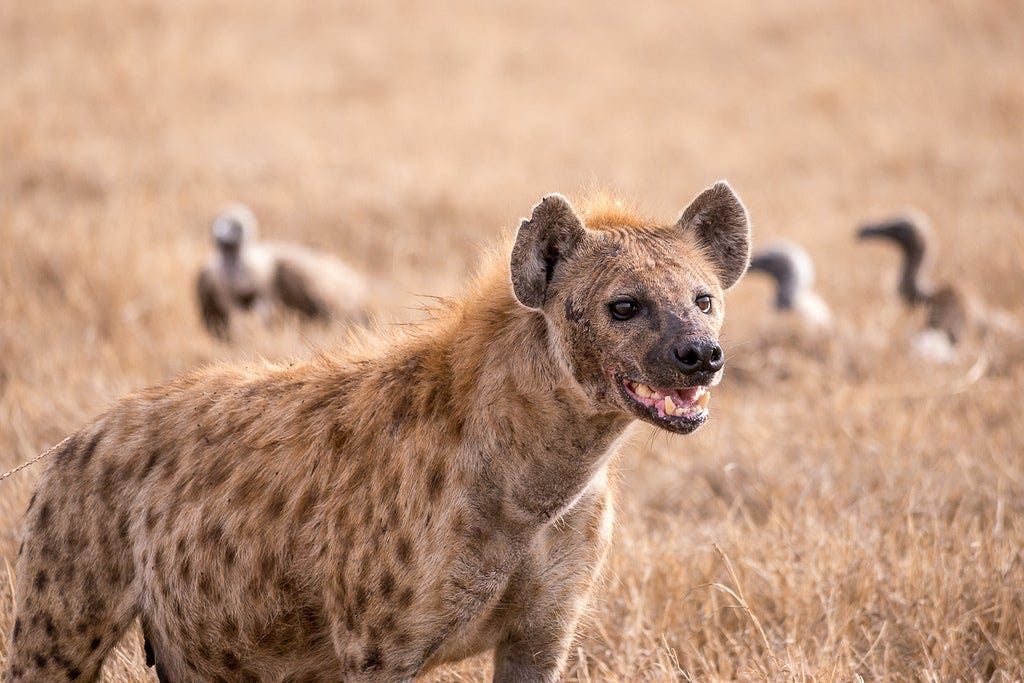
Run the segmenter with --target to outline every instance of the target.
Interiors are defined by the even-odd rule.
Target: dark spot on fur
[[[236,552],[235,548],[232,545],[228,544],[224,548],[224,558],[225,562],[228,566],[232,566],[235,562]]]
[[[199,575],[198,587],[203,594],[208,598],[212,598],[214,593],[212,580],[209,574],[205,571],[201,571]]]
[[[583,319],[583,312],[576,308],[575,302],[571,298],[567,298],[564,305],[565,319],[570,322],[576,324],[580,323]]]
[[[34,654],[34,660],[35,664],[38,669],[43,669],[48,665],[48,659],[45,654],[39,653]]]
[[[225,619],[221,627],[221,634],[227,639],[232,640],[236,639],[239,633],[239,629],[238,624],[235,618],[231,616],[225,617]]]
[[[224,459],[218,458],[211,463],[205,477],[205,485],[209,488],[217,488],[229,478],[231,471],[228,461]]]
[[[43,613],[43,619],[44,627],[45,631],[48,636],[54,636],[56,631],[54,623],[50,615]]]
[[[40,592],[44,590],[48,582],[48,576],[44,570],[39,570],[36,575],[33,584],[36,591]]]
[[[442,463],[439,462],[435,464],[430,473],[428,483],[428,494],[431,501],[436,500],[440,495],[445,483],[445,474]]]
[[[402,608],[408,608],[413,602],[415,595],[413,588],[407,586],[401,593],[398,598],[398,606]]]
[[[380,592],[382,597],[386,598],[390,596],[394,589],[395,581],[393,574],[390,572],[385,572],[382,577],[380,583]]]
[[[146,461],[138,475],[139,480],[145,479],[151,472],[157,463],[159,456],[159,452],[154,449],[150,453]]]
[[[145,523],[147,531],[151,532],[155,529],[160,517],[160,513],[156,511],[152,506],[145,512]]]
[[[109,461],[104,464],[102,472],[100,477],[99,490],[100,497],[107,502],[111,501],[115,491],[115,487],[117,483],[117,469],[115,463]]]
[[[189,558],[185,556],[181,561],[179,565],[179,575],[183,581],[189,581],[191,574],[191,563]]]
[[[90,644],[90,650],[94,651],[98,648],[101,643],[101,639],[98,637],[94,637]]]
[[[259,489],[256,483],[250,478],[244,478],[238,482],[233,490],[232,503],[238,506],[243,507],[251,501]]]
[[[22,626],[20,617],[15,619],[12,636],[12,641],[16,641],[21,633]]]
[[[278,491],[271,499],[266,509],[268,516],[272,519],[276,519],[280,517],[287,501],[284,492]]]
[[[467,524],[465,514],[460,510],[455,516],[452,522],[452,530],[455,535],[460,537],[464,535],[467,527]]]
[[[336,453],[343,452],[351,439],[351,432],[346,426],[340,423],[335,423],[331,428],[329,434],[329,439],[332,450]]]
[[[70,680],[77,680],[81,674],[80,670],[76,667],[71,667],[66,669],[66,674]]]
[[[408,565],[411,560],[412,552],[412,547],[408,538],[403,535],[398,538],[397,547],[397,556],[400,562],[404,565]]]
[[[240,663],[236,655],[228,650],[224,650],[222,654],[222,663],[229,671],[235,671],[239,669]]]
[[[36,527],[39,531],[46,529],[49,523],[51,511],[51,507],[49,502],[45,502],[40,508]]]
[[[397,620],[395,613],[388,611],[384,616],[381,621],[381,626],[384,632],[387,633],[393,631]]]
[[[302,406],[301,410],[304,416],[308,416],[327,411],[332,412],[331,408],[339,397],[332,392],[326,392],[322,391],[315,397],[305,401]]]
[[[79,468],[85,468],[93,455],[98,445],[105,433],[101,430],[95,434],[91,440],[83,450],[78,463]]]
[[[204,525],[201,536],[202,541],[206,544],[213,546],[218,545],[221,543],[223,536],[223,526],[219,523],[208,522]]]
[[[130,517],[127,511],[122,511],[118,520],[118,530],[119,540],[123,543],[127,543],[129,538],[130,526]]]
[[[76,435],[71,438],[60,452],[55,456],[55,460],[63,465],[64,465],[66,461],[71,459],[77,449],[79,441],[79,436]]]
[[[40,549],[40,554],[43,559],[53,563],[59,560],[59,554],[56,549],[55,545],[49,542],[45,542]]]
[[[382,655],[380,649],[375,646],[368,649],[360,668],[363,673],[375,670],[383,665]]]

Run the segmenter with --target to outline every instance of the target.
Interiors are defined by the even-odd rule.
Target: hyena
[[[674,225],[647,221],[606,201],[578,213],[560,194],[546,196],[517,230],[509,261],[495,256],[467,293],[398,338],[369,342],[285,366],[213,366],[128,397],[76,434],[51,461],[30,503],[17,568],[17,611],[5,681],[95,680],[105,657],[136,617],[141,621],[148,657],[161,680],[406,681],[441,664],[492,650],[496,681],[557,680],[609,546],[613,512],[606,468],[626,429],[638,418],[674,433],[691,433],[708,418],[709,389],[721,379],[724,358],[716,339],[724,318],[723,294],[748,267],[749,227],[745,208],[727,184],[721,181],[697,196]]]

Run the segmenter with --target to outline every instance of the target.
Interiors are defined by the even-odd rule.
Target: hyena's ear
[[[522,222],[518,230],[512,252],[510,265],[512,285],[517,300],[526,307],[537,309],[542,308],[548,288],[559,262],[573,253],[585,235],[585,229],[569,202],[561,194],[550,194],[534,207],[530,219]]]
[[[743,275],[749,263],[750,241],[750,227],[747,212],[743,204],[727,182],[719,181],[696,197],[684,211],[676,225],[692,234],[703,247],[717,269],[723,289],[728,289]]]

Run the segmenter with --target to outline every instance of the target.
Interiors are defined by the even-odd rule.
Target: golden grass
[[[910,323],[891,299],[894,255],[878,246],[855,246],[850,231],[859,220],[913,205],[931,214],[944,247],[939,268],[945,277],[967,280],[990,302],[1024,315],[1024,193],[1024,14],[1016,2],[906,2],[632,3],[340,3],[327,7],[269,2],[48,1],[0,3],[0,469],[14,466],[58,441],[122,393],[217,359],[300,354],[335,337],[331,331],[252,328],[231,348],[205,338],[193,307],[191,278],[206,248],[207,220],[223,202],[251,202],[269,235],[317,243],[394,286],[397,317],[413,318],[424,294],[453,294],[485,246],[547,193],[607,185],[669,220],[699,189],[726,176],[750,206],[759,242],[783,235],[803,242],[817,259],[822,288],[843,323],[835,341],[787,343],[766,311],[768,285],[751,276],[730,294],[727,343],[733,367],[713,399],[713,421],[694,437],[672,437],[641,428],[619,459],[619,525],[605,589],[596,600],[569,667],[571,680],[1019,680],[1024,678],[1024,352],[990,348],[991,364],[930,368],[902,356]],[[0,633],[11,627],[11,578],[21,516],[39,467],[0,482]],[[105,680],[147,680],[136,634],[109,659]],[[479,680],[489,665],[480,659],[436,675],[439,680]]]

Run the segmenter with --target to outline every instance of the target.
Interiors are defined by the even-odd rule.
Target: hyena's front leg
[[[555,523],[538,542],[537,547],[513,578],[510,589],[503,602],[510,616],[504,633],[495,651],[494,682],[557,681],[563,670],[582,614],[588,603],[603,566],[610,540],[613,515],[609,492],[602,487],[590,494],[585,495],[576,508]]]

